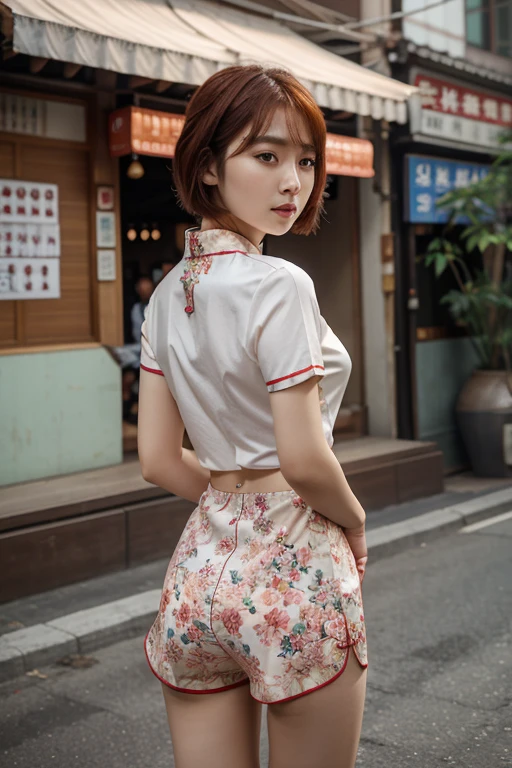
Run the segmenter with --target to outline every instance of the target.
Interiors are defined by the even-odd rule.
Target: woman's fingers
[[[360,579],[361,584],[364,578],[366,566],[368,558],[367,556],[359,558],[356,562],[356,565]]]

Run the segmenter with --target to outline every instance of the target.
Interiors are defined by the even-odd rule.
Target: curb
[[[29,627],[0,636],[0,683],[38,667],[55,662],[62,657],[69,654],[84,654],[124,639],[146,633],[156,616],[161,596],[161,589],[155,589],[88,609],[69,614],[46,623]]]
[[[384,557],[388,557],[403,550],[407,547],[422,543],[436,538],[442,534],[456,530],[512,509],[512,486],[457,504],[433,511],[396,523],[369,530],[366,535],[368,549],[370,557],[373,562]]]
[[[39,624],[0,636],[0,682],[6,681],[40,666],[53,663],[65,655],[88,653],[124,639],[145,634],[156,617],[161,595],[160,588],[149,591],[60,617],[44,624]],[[388,557],[416,544],[435,539],[441,535],[512,509],[512,486],[501,490],[458,504],[424,514],[401,522],[372,529],[367,532],[367,543],[371,562]]]

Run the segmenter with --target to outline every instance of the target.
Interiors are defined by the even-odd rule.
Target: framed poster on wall
[[[116,225],[115,214],[111,212],[96,211],[96,242],[97,248],[115,248],[116,244]]]
[[[0,300],[54,298],[60,298],[60,229],[59,222],[58,189],[56,185],[9,179],[0,179]]]

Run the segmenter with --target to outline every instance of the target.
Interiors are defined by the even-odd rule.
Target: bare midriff
[[[212,487],[220,491],[235,493],[250,493],[257,492],[266,493],[293,490],[287,482],[279,468],[260,470],[242,468],[238,470],[224,471],[210,471]]]

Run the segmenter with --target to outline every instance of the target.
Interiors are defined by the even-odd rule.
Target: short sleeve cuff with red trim
[[[157,361],[148,339],[147,324],[146,320],[144,320],[141,330],[141,353],[140,368],[148,372],[163,376],[164,375]]]
[[[275,392],[299,384],[316,375],[324,376],[324,366],[321,364],[312,364],[312,365],[273,380],[267,381],[266,385],[269,392]]]
[[[249,326],[248,351],[250,356],[258,361],[268,392],[275,392],[301,383],[314,376],[325,376],[321,339],[322,320],[312,279],[306,272],[296,265],[290,263],[271,272],[263,279],[254,296]]]

